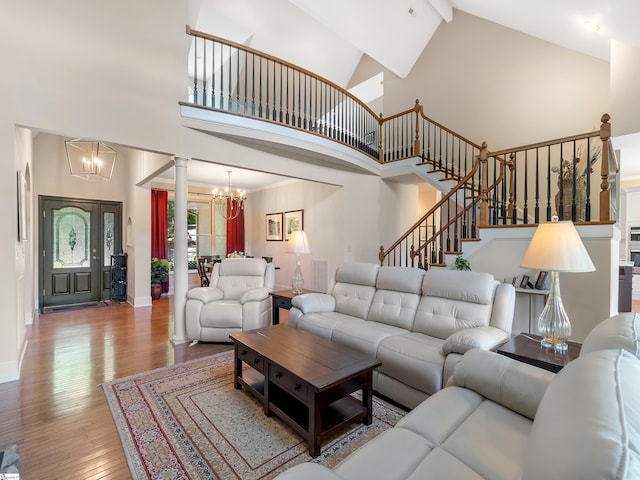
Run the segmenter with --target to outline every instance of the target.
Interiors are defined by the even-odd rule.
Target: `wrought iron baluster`
[[[535,198],[534,219],[534,223],[539,225],[540,221],[540,217],[539,212],[540,208],[539,203],[540,205],[539,198],[539,146],[536,150],[535,185]]]
[[[194,36],[194,79],[193,98],[194,104],[198,105],[198,99],[197,70],[198,72],[197,63],[198,63],[197,50],[198,38]]]
[[[546,213],[546,221],[551,221],[552,216],[551,201],[551,146],[547,146],[548,155],[547,162],[547,193],[546,198],[547,196]]]
[[[207,79],[206,70],[206,62],[207,64],[206,58],[207,58],[206,54],[206,50],[207,40],[203,40],[203,53],[202,57],[203,61],[203,76],[202,85],[203,83],[202,92],[203,106],[207,106],[207,86],[206,77]]]
[[[211,94],[211,107],[215,109],[216,100],[215,96],[216,94],[215,90],[216,86],[216,79],[215,56],[215,47],[216,43],[212,42],[211,48],[212,52],[212,80],[211,85],[212,89]]]
[[[524,184],[523,188],[524,192],[523,221],[523,223],[528,224],[528,172],[529,168],[528,157],[528,150],[525,150],[524,173]]]

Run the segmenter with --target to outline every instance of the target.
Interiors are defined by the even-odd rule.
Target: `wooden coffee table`
[[[345,425],[361,421],[367,425],[372,423],[372,371],[382,364],[374,358],[285,324],[280,324],[261,329],[229,335],[234,344],[235,365],[234,374],[234,386],[238,389],[244,387],[262,402],[266,415],[275,414],[304,438],[308,442],[310,455],[316,458],[320,453],[321,443]],[[362,401],[357,400],[349,394],[362,389]],[[243,369],[243,363],[249,365],[252,369]]]

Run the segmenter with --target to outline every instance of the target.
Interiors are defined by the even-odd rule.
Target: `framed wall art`
[[[303,230],[303,210],[297,210],[285,212],[284,217],[285,235],[284,240],[287,241],[293,231]]]
[[[266,215],[266,241],[283,241],[283,236],[282,234],[283,230],[283,213],[272,213]]]

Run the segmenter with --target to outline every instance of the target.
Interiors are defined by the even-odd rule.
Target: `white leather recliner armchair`
[[[230,342],[229,334],[265,327],[270,324],[272,312],[272,301],[268,293],[273,290],[275,277],[274,266],[261,258],[228,258],[214,265],[210,280],[210,286],[193,288],[187,292],[185,309],[186,331],[188,339],[210,342]]]

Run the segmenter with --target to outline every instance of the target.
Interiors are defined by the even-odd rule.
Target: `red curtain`
[[[163,259],[168,259],[168,195],[167,191],[152,189],[151,194],[151,255],[156,258]],[[165,293],[169,291],[169,281],[162,283],[162,292]]]
[[[245,249],[245,241],[244,218],[244,210],[240,209],[238,215],[235,219],[227,221],[227,254],[235,252],[243,252]],[[227,208],[227,215],[232,217],[232,212],[231,203],[228,199]]]

